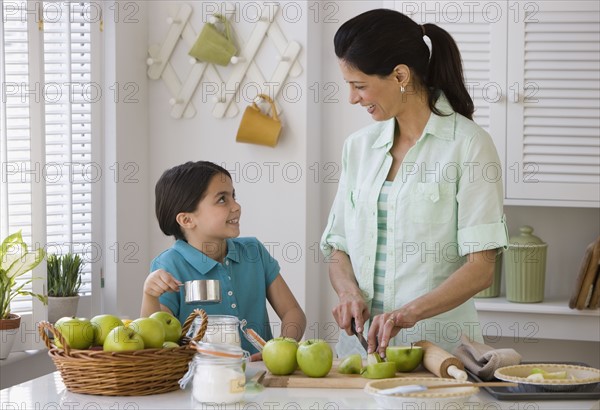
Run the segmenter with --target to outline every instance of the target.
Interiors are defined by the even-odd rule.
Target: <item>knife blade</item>
[[[368,353],[368,343],[365,339],[362,333],[358,333],[356,329],[355,319],[353,317],[351,320],[351,330],[353,334],[357,337],[360,343],[367,353]]]

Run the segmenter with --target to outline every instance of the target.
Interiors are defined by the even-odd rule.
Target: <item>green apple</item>
[[[94,340],[94,328],[89,320],[85,318],[67,317],[63,317],[56,322],[54,326],[61,334],[70,348],[77,349],[88,349],[92,344]],[[63,347],[58,338],[55,337],[54,344],[59,348],[63,348]]]
[[[165,340],[165,330],[163,324],[158,319],[148,317],[136,319],[127,326],[136,331],[143,339],[145,348],[161,348]]]
[[[181,337],[182,327],[180,321],[175,317],[169,313],[164,311],[160,311],[152,314],[150,317],[158,320],[162,323],[165,330],[165,341],[178,342]]]
[[[361,375],[366,378],[372,379],[376,379],[391,378],[395,377],[396,369],[396,364],[393,362],[381,362],[377,363],[373,363],[369,364],[365,368],[361,370]]]
[[[140,350],[144,349],[144,342],[141,336],[131,328],[122,325],[114,328],[109,332],[103,343],[103,350],[112,352]]]
[[[351,354],[342,360],[342,361],[338,367],[338,372],[341,374],[359,374],[361,370],[362,366],[362,357],[358,354]]]
[[[267,341],[262,350],[262,357],[266,367],[273,375],[288,375],[294,372],[297,367],[297,360],[296,355],[298,348],[298,343],[294,338],[278,337]]]
[[[424,354],[424,350],[419,346],[414,346],[388,346],[386,349],[386,360],[392,362],[396,362],[396,368],[398,372],[410,372],[416,369],[422,362]]]
[[[178,343],[167,341],[162,344],[162,348],[175,348],[179,347]]]
[[[94,344],[95,345],[103,346],[106,338],[110,331],[115,328],[119,326],[123,326],[123,323],[120,318],[110,314],[101,314],[93,317],[90,321],[92,325],[95,329]]]
[[[333,352],[327,341],[320,339],[309,339],[299,344],[296,356],[299,368],[309,377],[325,377],[329,372],[333,363]]]

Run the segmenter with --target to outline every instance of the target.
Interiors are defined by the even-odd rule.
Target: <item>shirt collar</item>
[[[181,240],[177,240],[174,245],[174,249],[181,254],[184,259],[198,270],[202,274],[204,275],[214,268],[219,263],[185,241]],[[234,243],[231,239],[227,239],[227,247],[228,251],[225,258],[235,262],[239,262],[239,253]]]
[[[431,135],[444,140],[454,140],[454,134],[456,114],[442,91],[435,104],[436,109],[444,114],[451,114],[447,116],[440,116],[432,112],[423,132],[422,136],[419,141],[423,139],[427,135]],[[386,121],[383,126],[381,134],[373,144],[371,148],[379,148],[384,146],[393,144],[394,131],[396,122],[395,118]]]

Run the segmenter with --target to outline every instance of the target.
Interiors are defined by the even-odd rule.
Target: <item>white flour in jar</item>
[[[238,368],[228,367],[217,364],[200,364],[198,363],[195,370],[193,382],[193,396],[197,401],[207,403],[233,403],[241,401],[244,395],[245,377],[240,364]]]
[[[241,346],[241,342],[238,327],[239,329],[239,319],[234,316],[230,316],[208,315],[208,326],[205,335],[202,340],[204,342],[216,344],[227,344],[235,346]]]

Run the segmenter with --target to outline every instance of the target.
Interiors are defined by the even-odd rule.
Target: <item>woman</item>
[[[460,53],[451,36],[438,26],[431,24],[419,25],[403,14],[392,10],[381,9],[366,12],[344,23],[335,35],[334,44],[341,72],[350,89],[350,103],[362,105],[377,122],[351,135],[344,144],[340,183],[321,243],[322,250],[328,256],[330,280],[340,299],[332,314],[343,330],[337,348],[340,357],[354,350],[351,328],[353,318],[359,333],[370,319],[368,335],[369,353],[377,350],[384,356],[387,345],[402,345],[425,339],[452,351],[463,334],[482,342],[481,331],[472,299],[475,294],[492,284],[496,253],[509,242],[503,212],[503,194],[499,159],[490,136],[472,121],[474,107],[463,81]],[[429,37],[432,45],[431,56],[423,36]]]

